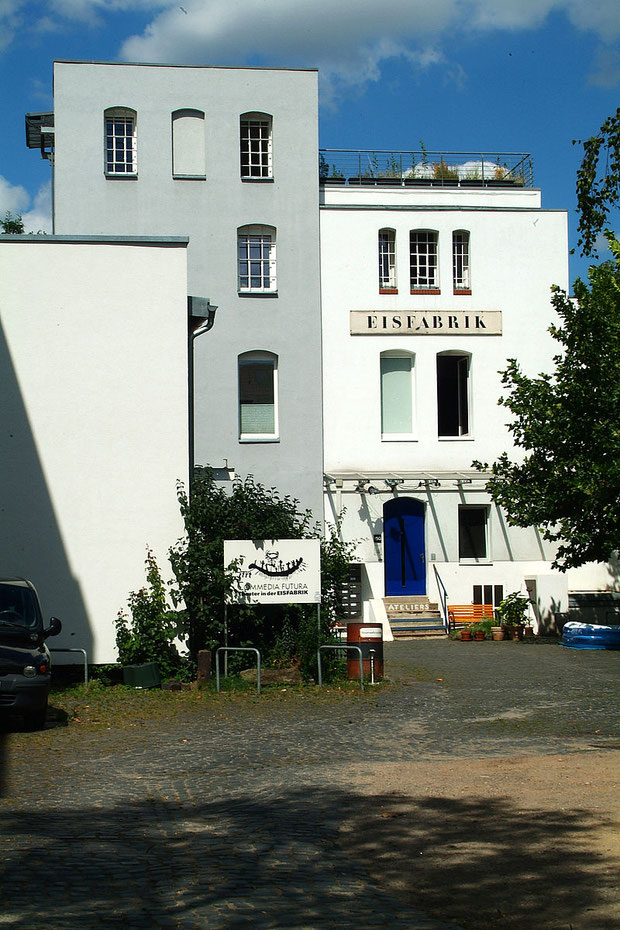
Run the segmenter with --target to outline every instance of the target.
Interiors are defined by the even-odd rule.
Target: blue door
[[[426,572],[424,518],[424,504],[420,501],[408,498],[395,498],[388,501],[383,507],[384,528],[385,596],[414,595],[426,595]]]

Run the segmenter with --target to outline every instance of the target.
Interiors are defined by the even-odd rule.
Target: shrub
[[[116,639],[119,661],[122,665],[129,665],[150,662],[156,663],[163,678],[183,676],[188,671],[187,662],[179,653],[173,641],[178,635],[178,614],[168,606],[165,586],[153,553],[148,549],[146,561],[147,586],[129,595],[128,603],[131,616],[127,615],[124,610],[119,611],[116,621]]]

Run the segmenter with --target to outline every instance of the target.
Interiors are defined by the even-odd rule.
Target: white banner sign
[[[316,539],[280,539],[276,540],[224,540],[224,562],[225,568],[235,561],[240,563],[237,580],[230,598],[233,603],[321,603],[320,562],[320,541]]]
[[[441,310],[420,312],[416,311],[389,312],[365,311],[350,311],[350,335],[447,335],[451,336],[484,335],[502,335],[502,311],[481,310],[474,311]]]

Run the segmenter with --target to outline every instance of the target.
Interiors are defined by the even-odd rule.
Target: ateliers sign
[[[351,310],[350,315],[350,335],[448,335],[452,336],[483,335],[502,335],[502,311],[474,311],[394,312],[389,313]]]

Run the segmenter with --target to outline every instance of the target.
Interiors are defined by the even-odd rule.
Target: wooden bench
[[[494,608],[492,604],[479,604],[453,605],[449,604],[447,607],[450,629],[454,630],[485,619],[494,618]]]

